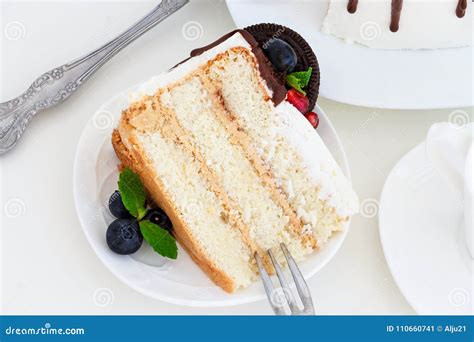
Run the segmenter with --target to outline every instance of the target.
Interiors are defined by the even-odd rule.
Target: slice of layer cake
[[[257,43],[247,31],[239,30],[194,53],[192,57],[166,73],[153,78],[132,95],[129,107],[123,111],[119,127],[114,131],[112,141],[119,159],[140,176],[153,201],[167,213],[173,222],[175,236],[197,264],[223,289],[230,292],[250,284],[258,275],[254,254],[261,255],[269,271],[273,272],[266,251],[272,248],[283,263],[279,243],[285,243],[296,260],[302,260],[316,249],[323,247],[332,234],[345,228],[351,215],[357,212],[358,201],[349,183],[321,139],[303,115],[284,99],[286,92],[285,87],[273,77],[274,73]]]

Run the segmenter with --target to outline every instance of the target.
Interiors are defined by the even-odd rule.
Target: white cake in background
[[[350,13],[348,9],[349,0],[330,0],[327,14],[322,25],[322,31],[347,41],[359,43],[373,48],[384,49],[427,49],[450,48],[472,45],[473,29],[473,16],[471,0],[467,0],[466,5],[465,15],[460,18],[456,12],[458,5],[463,7],[462,0],[403,0],[398,31],[392,33],[390,29],[392,10],[392,0],[357,0],[357,8],[354,13]]]
[[[279,260],[283,260],[279,245],[284,242],[296,260],[303,260],[316,249],[323,247],[333,233],[345,229],[350,217],[358,211],[358,198],[324,143],[303,115],[286,100],[276,105],[272,99],[272,91],[260,72],[259,62],[252,47],[240,33],[235,33],[224,41],[146,83],[136,93],[131,94],[129,107],[124,109],[118,129],[114,131],[112,141],[118,157],[126,165],[138,173],[154,202],[167,212],[173,223],[173,233],[197,264],[224,290],[231,292],[250,284],[258,275],[254,254],[261,255],[268,269],[272,271],[266,250],[273,249]]]

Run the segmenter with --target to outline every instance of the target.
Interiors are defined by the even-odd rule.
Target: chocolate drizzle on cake
[[[399,25],[402,8],[403,4],[403,0],[392,0],[391,7],[391,16],[390,31],[395,32],[397,32],[399,28]]]
[[[358,3],[358,0],[349,0],[348,2],[347,9],[350,14],[351,12],[351,14],[356,12]]]
[[[403,3],[403,0],[392,0],[391,5],[391,16],[390,29],[393,33],[398,31]],[[467,0],[458,0],[456,8],[456,17],[460,18],[464,17],[467,7]],[[358,4],[358,0],[348,0],[347,11],[352,14],[356,12]]]
[[[456,15],[459,19],[460,18],[464,17],[467,7],[467,0],[458,0],[458,3],[456,9]]]

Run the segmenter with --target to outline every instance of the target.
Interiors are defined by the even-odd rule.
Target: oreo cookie
[[[306,86],[306,91],[309,102],[309,108],[312,109],[316,102],[319,94],[320,76],[320,71],[318,62],[316,56],[310,46],[302,36],[289,28],[281,25],[268,23],[263,23],[246,27],[244,30],[250,33],[255,39],[265,53],[265,48],[270,43],[272,39],[281,39],[290,45],[295,51],[297,58],[297,62],[292,72],[301,71],[305,71],[310,67],[312,67],[312,74],[307,87]],[[286,72],[276,72],[280,74],[280,78],[285,78]]]

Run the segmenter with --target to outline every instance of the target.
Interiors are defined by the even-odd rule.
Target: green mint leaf
[[[147,220],[139,221],[140,230],[144,238],[157,253],[165,257],[172,259],[176,259],[178,252],[176,241],[172,235],[168,231],[153,223]]]
[[[139,177],[130,168],[125,168],[120,174],[118,184],[119,189],[124,205],[129,212],[133,216],[139,220],[145,216],[146,212],[145,201],[146,203],[146,192],[144,187],[141,182]]]
[[[286,76],[286,82],[288,85],[296,90],[306,96],[306,92],[303,90],[299,81],[296,77],[290,74]]]
[[[293,88],[306,96],[306,92],[304,90],[304,89],[308,84],[312,74],[312,68],[310,67],[307,69],[309,70],[296,72],[286,75],[286,83]]]

